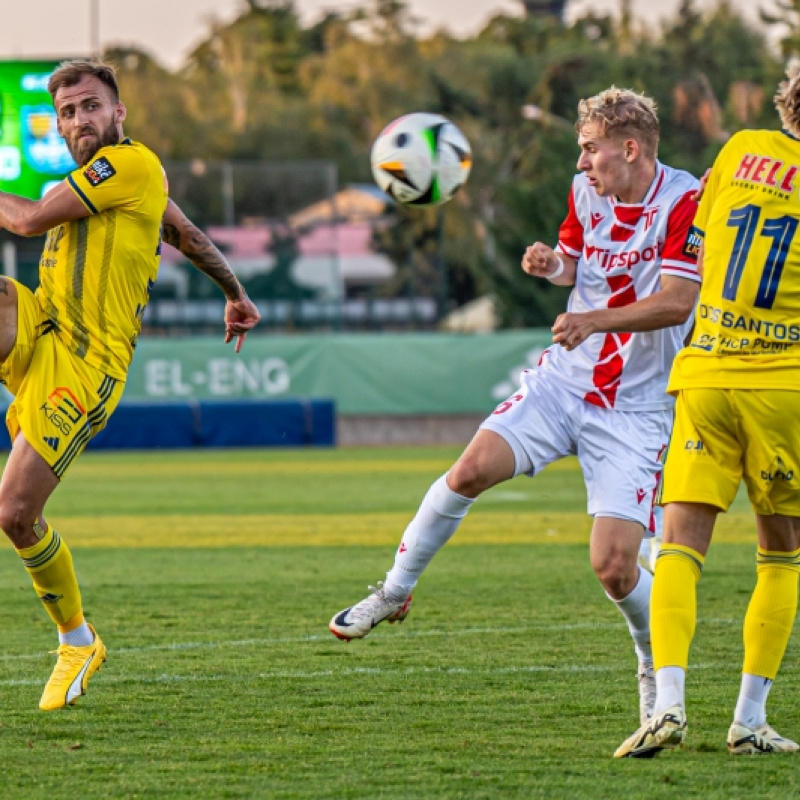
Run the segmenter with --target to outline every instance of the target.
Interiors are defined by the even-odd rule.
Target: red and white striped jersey
[[[561,226],[556,250],[577,260],[576,282],[569,299],[567,311],[576,313],[627,305],[660,291],[662,274],[701,281],[696,268],[697,246],[689,231],[698,205],[690,199],[699,182],[687,172],[656,162],[656,175],[643,204],[631,205],[597,195],[584,174],[575,175],[570,193],[567,217]],[[597,406],[629,411],[669,408],[673,401],[665,391],[672,362],[692,325],[691,319],[682,325],[647,332],[594,334],[571,352],[557,345],[545,351],[540,368],[557,372],[562,386]]]

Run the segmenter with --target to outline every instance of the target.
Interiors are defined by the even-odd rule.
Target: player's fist
[[[541,242],[537,242],[527,248],[522,258],[521,266],[526,273],[532,276],[546,278],[551,275],[559,268],[560,264],[559,259],[551,247]]]

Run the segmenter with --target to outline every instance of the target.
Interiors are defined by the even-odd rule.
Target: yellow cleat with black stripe
[[[80,647],[63,644],[57,650],[58,660],[40,700],[39,708],[43,710],[55,710],[74,704],[80,696],[84,694],[89,680],[106,659],[106,648],[92,626],[89,626],[95,637],[92,645]]]

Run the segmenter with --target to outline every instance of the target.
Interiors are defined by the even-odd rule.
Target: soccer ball
[[[436,206],[449,200],[468,177],[472,163],[471,151],[467,139],[455,125],[443,116],[431,113],[417,112],[400,117],[387,125],[374,142],[371,153],[371,165],[375,181],[382,190],[400,203],[413,206]]]

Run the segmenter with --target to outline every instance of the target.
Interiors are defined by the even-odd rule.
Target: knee
[[[12,500],[0,499],[0,528],[17,548],[30,546],[38,540],[34,533],[33,524],[36,518],[25,506]]]
[[[607,594],[616,600],[620,600],[628,596],[637,585],[639,574],[639,569],[635,559],[633,561],[624,553],[620,551],[612,551],[595,558],[592,565],[596,575]]]
[[[486,477],[485,471],[481,459],[469,453],[464,453],[448,473],[447,480],[449,488],[458,494],[468,497],[474,497],[489,488],[490,484]]]

